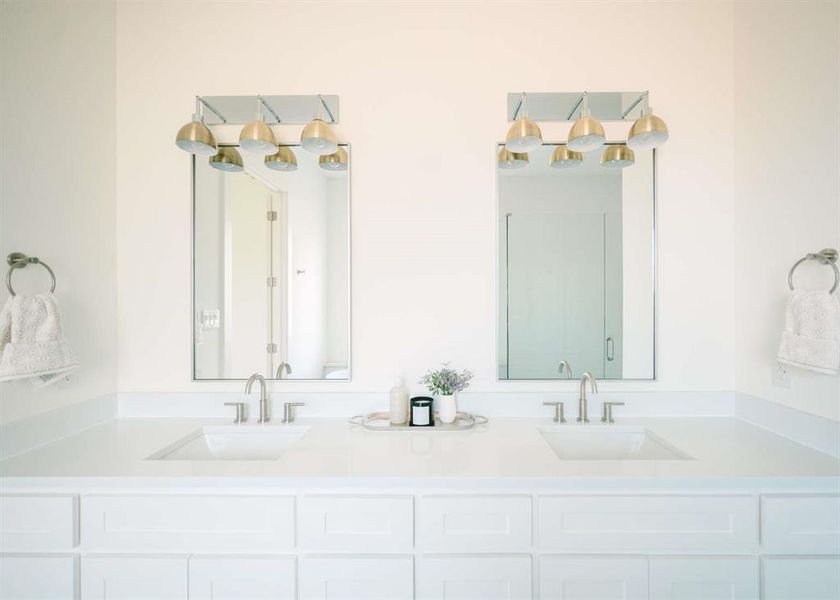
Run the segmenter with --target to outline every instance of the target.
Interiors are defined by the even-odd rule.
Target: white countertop
[[[646,488],[692,487],[784,489],[793,486],[840,492],[840,460],[739,420],[725,417],[689,418],[628,418],[617,420],[620,424],[642,426],[690,456],[692,460],[559,460],[536,428],[553,425],[549,419],[497,418],[470,431],[452,432],[425,430],[370,432],[341,419],[299,419],[297,424],[310,426],[304,437],[275,461],[186,461],[146,460],[151,454],[206,425],[229,425],[229,420],[211,419],[138,418],[116,419],[0,462],[0,488],[7,491],[20,488],[81,486],[96,487],[145,485],[180,486],[283,486],[294,485],[421,486],[474,487],[480,483],[495,487],[528,486],[556,489]],[[274,423],[266,425],[247,424],[240,427],[285,427]],[[607,425],[591,423],[593,430]]]

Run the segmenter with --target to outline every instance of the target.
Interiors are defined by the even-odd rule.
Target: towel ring
[[[12,286],[11,276],[15,270],[24,268],[30,264],[38,264],[44,267],[48,272],[51,278],[50,294],[55,291],[56,283],[56,279],[54,273],[51,268],[37,257],[31,257],[18,252],[7,255],[7,262],[10,266],[6,276],[6,286],[11,296],[16,296],[15,292]]]
[[[796,268],[802,263],[808,260],[816,260],[822,264],[833,267],[835,281],[828,294],[834,293],[840,283],[840,271],[836,263],[838,256],[837,250],[833,249],[824,249],[817,253],[810,253],[796,262],[794,264],[790,270],[788,278],[789,289],[794,290],[793,277]]]

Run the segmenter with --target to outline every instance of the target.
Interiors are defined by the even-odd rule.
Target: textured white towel
[[[56,382],[79,366],[63,335],[58,307],[52,294],[39,294],[32,296],[17,295],[8,299],[0,312],[0,382],[18,379],[30,379],[37,388]]]
[[[778,352],[779,362],[800,368],[828,374],[836,374],[840,365],[840,300],[826,291],[793,291],[788,301],[786,313],[785,326]]]

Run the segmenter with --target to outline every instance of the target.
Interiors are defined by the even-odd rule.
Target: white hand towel
[[[835,375],[840,367],[840,300],[835,296],[825,291],[793,291],[788,301],[786,313],[785,326],[778,352],[779,362],[804,369]]]
[[[31,379],[36,387],[46,386],[59,380],[64,376],[78,367],[78,362],[63,336],[58,307],[52,294],[40,294],[32,296],[17,295],[8,299],[0,312],[0,382],[18,379]]]

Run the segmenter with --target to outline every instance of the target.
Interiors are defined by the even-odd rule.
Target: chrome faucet
[[[598,393],[597,383],[594,376],[588,372],[584,372],[581,378],[580,384],[579,407],[577,422],[584,423],[589,423],[586,393],[586,382],[589,381],[592,393]]]
[[[246,384],[245,392],[246,396],[250,394],[254,381],[257,380],[260,382],[260,416],[258,422],[263,423],[269,422],[271,419],[266,385],[264,377],[257,373],[253,373],[249,378]]]
[[[572,379],[573,375],[572,370],[569,363],[565,360],[561,360],[558,365],[558,373],[562,375],[565,371],[566,375],[566,379]]]
[[[283,373],[285,372],[286,376],[292,373],[292,370],[288,362],[281,362],[278,366],[275,378],[278,379],[283,379]]]

